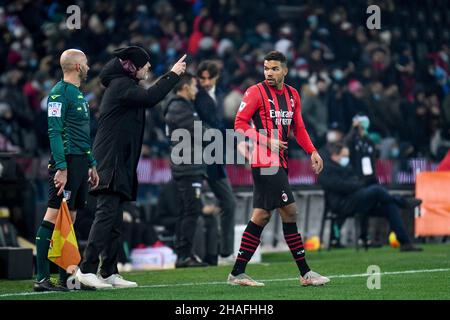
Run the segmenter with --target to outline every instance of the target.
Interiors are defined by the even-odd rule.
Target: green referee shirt
[[[96,166],[96,162],[91,152],[90,129],[90,119],[89,106],[79,88],[72,84],[61,79],[52,89],[49,95],[47,103],[48,119],[48,133],[50,142],[51,152],[56,163],[55,169],[63,169],[67,168],[65,156],[71,154],[78,155],[87,154],[90,167]]]

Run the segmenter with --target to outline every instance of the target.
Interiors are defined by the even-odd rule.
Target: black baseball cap
[[[142,68],[146,63],[150,61],[150,57],[146,50],[138,46],[127,46],[129,47],[120,48],[113,51],[113,55],[123,60],[130,60],[135,66],[138,69]]]

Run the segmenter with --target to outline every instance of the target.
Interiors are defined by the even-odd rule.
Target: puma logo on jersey
[[[78,95],[79,100],[80,99],[84,99],[84,96],[82,95]]]
[[[268,99],[269,103],[272,103],[274,106],[274,101],[272,99]]]

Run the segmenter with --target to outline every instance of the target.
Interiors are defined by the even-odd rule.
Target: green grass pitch
[[[184,300],[189,299],[212,300],[263,300],[358,299],[376,300],[383,299],[425,299],[429,300],[442,299],[450,300],[450,244],[428,244],[423,246],[425,251],[416,253],[401,253],[396,249],[386,247],[357,252],[353,249],[345,249],[307,253],[308,262],[312,269],[320,273],[331,277],[331,283],[321,287],[301,287],[297,278],[298,272],[289,252],[263,254],[263,264],[250,264],[247,268],[247,273],[256,279],[266,282],[263,288],[228,286],[225,281],[232,266],[150,271],[137,271],[124,274],[125,278],[138,282],[139,287],[131,289],[117,289],[90,291],[78,291],[66,293],[32,293],[32,280],[16,281],[0,280],[0,300],[56,299],[61,300],[77,299],[88,300],[96,299],[109,300],[135,299],[140,300]],[[381,276],[380,289],[368,289],[367,284],[368,280],[367,269],[370,265],[379,265]]]

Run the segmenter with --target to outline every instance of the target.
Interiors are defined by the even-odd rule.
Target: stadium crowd
[[[20,0],[1,4],[0,12],[0,151],[19,151],[26,156],[47,157],[49,152],[46,106],[48,91],[61,77],[57,58],[65,48],[80,48],[87,54],[90,66],[89,80],[83,88],[92,113],[92,136],[96,133],[96,119],[103,91],[97,76],[113,50],[124,45],[139,45],[149,49],[152,61],[152,73],[145,86],[149,85],[184,53],[188,54],[188,71],[194,73],[199,62],[205,59],[216,59],[222,66],[220,85],[227,94],[224,101],[226,127],[231,128],[245,88],[263,78],[263,55],[274,48],[288,57],[290,67],[287,82],[301,91],[303,116],[313,141],[318,146],[342,139],[350,129],[354,115],[364,113],[369,117],[371,124],[369,131],[382,159],[423,157],[436,161],[442,160],[450,145],[450,64],[449,60],[450,20],[450,5],[445,1],[422,1],[414,3],[407,1],[310,1],[298,6],[295,1],[173,0],[145,1],[75,1],[81,7],[81,30],[68,30],[66,23],[68,2]],[[160,106],[147,112],[147,122],[142,157],[169,157],[169,142],[164,133],[164,120]],[[373,2],[381,7],[381,30],[368,30],[366,7]],[[304,154],[293,142],[289,147],[291,157],[300,157]]]

